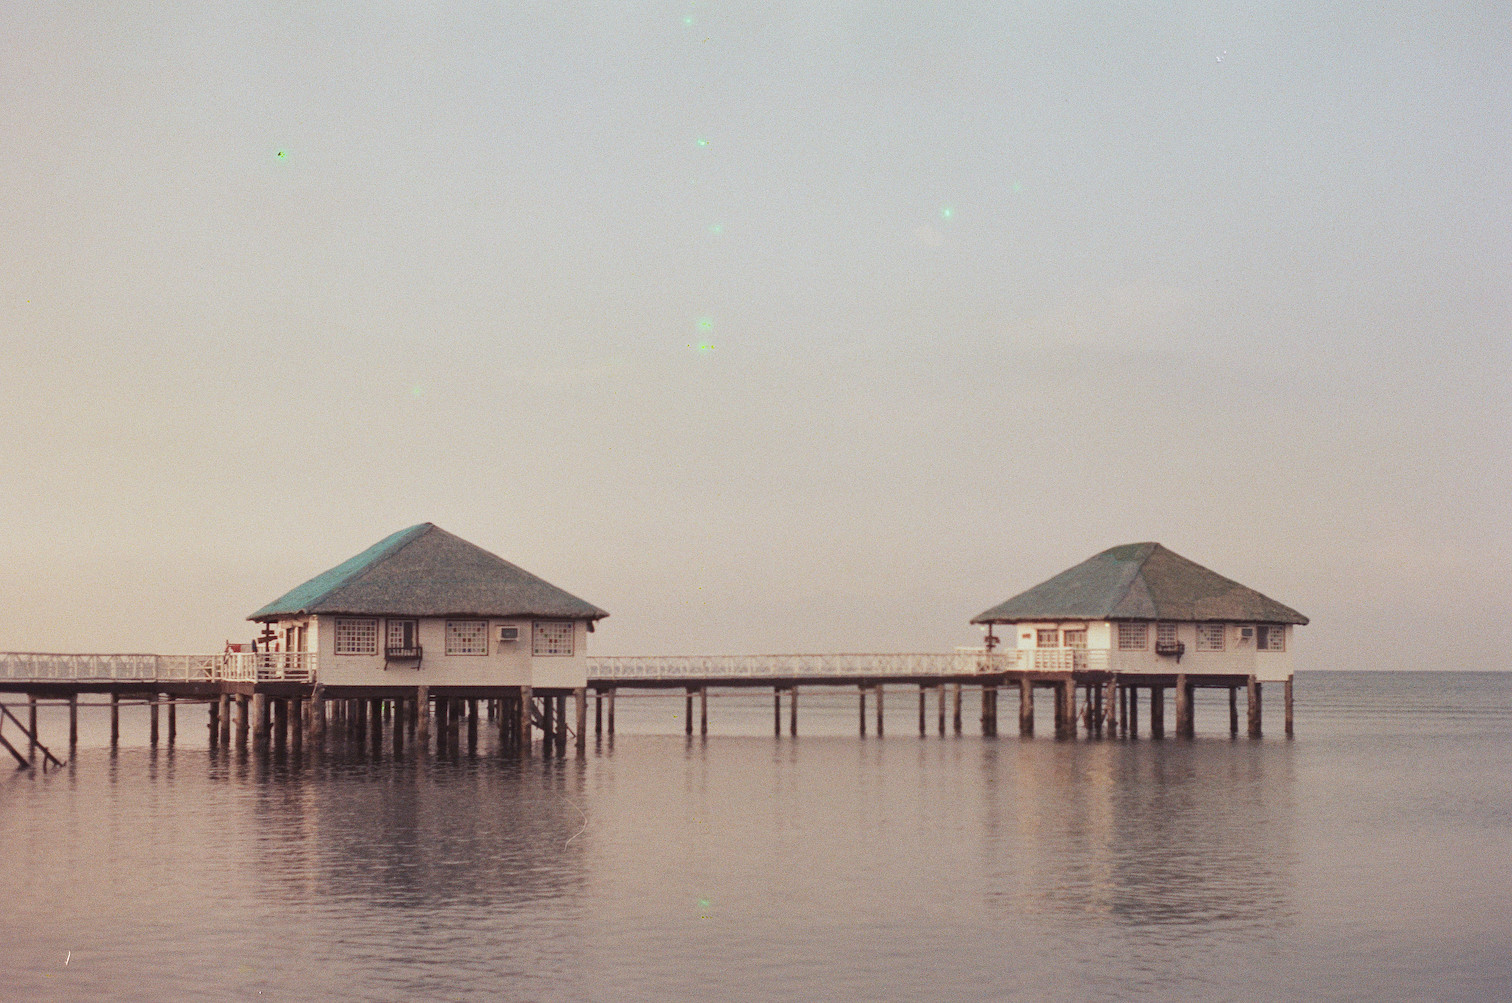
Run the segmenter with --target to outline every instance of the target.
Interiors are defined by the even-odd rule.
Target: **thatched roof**
[[[249,620],[264,621],[305,614],[347,614],[371,616],[456,616],[501,617],[532,616],[566,619],[598,620],[609,613],[432,524],[424,523],[395,533],[348,560],[301,585],[250,615]]]
[[[1101,620],[1228,621],[1304,624],[1309,620],[1296,611],[1170,551],[1159,543],[1145,542],[1111,548],[976,616],[972,623],[991,623],[1074,619]]]

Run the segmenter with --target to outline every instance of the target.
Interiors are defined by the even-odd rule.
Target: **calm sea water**
[[[709,739],[683,738],[681,696],[620,700],[617,738],[580,758],[505,760],[486,737],[476,757],[305,750],[299,757],[207,751],[202,712],[181,713],[178,747],[149,750],[143,713],[124,714],[122,748],[105,749],[106,712],[83,710],[84,739],[66,769],[12,773],[0,764],[0,984],[7,999],[623,999],[958,1000],[1174,998],[1229,999],[1512,999],[1512,674],[1299,674],[1296,739],[1280,738],[1279,693],[1267,694],[1268,738],[1229,740],[1226,703],[1199,701],[1196,742],[980,739],[969,702],[965,736],[943,738],[918,738],[916,696],[889,693],[887,737],[856,738],[854,695],[803,694],[799,738],[772,738],[770,693],[713,698]],[[62,716],[51,712],[44,738],[66,738]]]

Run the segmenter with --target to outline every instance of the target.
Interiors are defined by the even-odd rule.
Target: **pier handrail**
[[[278,681],[313,682],[317,670],[317,654],[313,652],[229,652],[206,655],[109,654],[26,652],[0,652],[0,680],[35,681],[103,681],[156,682],[242,681],[249,682]]]
[[[983,649],[962,648],[950,653],[874,653],[624,656],[588,657],[588,678],[598,680],[723,678],[876,677],[962,676],[1018,671],[1045,672],[1106,671],[1113,669],[1113,652],[1102,649],[1008,649],[988,653]]]

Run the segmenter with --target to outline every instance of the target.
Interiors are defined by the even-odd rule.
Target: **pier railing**
[[[310,682],[316,677],[317,655],[312,652],[232,652],[210,655],[98,654],[0,652],[0,679],[32,681],[139,681],[144,682],[233,681],[257,682],[270,681]]]
[[[1080,649],[1009,649],[988,653],[983,649],[959,649],[950,653],[808,654],[669,656],[605,656],[588,658],[588,676],[595,680],[663,680],[715,678],[884,677],[959,676],[1017,671],[1054,672],[1116,671],[1116,651]]]

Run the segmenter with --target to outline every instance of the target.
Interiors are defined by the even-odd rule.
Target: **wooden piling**
[[[77,746],[78,738],[78,696],[77,691],[69,694],[69,745],[71,750]],[[1288,682],[1288,709],[1290,705],[1290,686]],[[1288,713],[1288,721],[1290,720]]]
[[[790,737],[796,737],[798,733],[798,698],[799,692],[798,688],[795,684],[790,690],[790,702],[789,733]]]
[[[1020,693],[1019,726],[1021,736],[1033,736],[1035,727],[1034,714],[1034,687],[1031,679],[1027,675],[1020,678],[1019,685]]]
[[[159,739],[159,708],[160,694],[153,692],[149,698],[149,745],[157,746]],[[35,706],[33,701],[33,714]]]
[[[1076,697],[1076,685],[1073,679],[1067,679],[1062,684],[1065,713],[1065,719],[1066,737],[1074,739],[1078,733],[1078,717]]]
[[[285,698],[273,698],[271,702],[274,722],[274,735],[275,743],[281,747],[286,745],[288,736],[288,705],[289,701]]]
[[[1150,730],[1152,738],[1163,739],[1165,735],[1164,718],[1165,699],[1163,686],[1151,686],[1150,691]]]
[[[952,719],[953,733],[958,736],[962,734],[962,718],[963,688],[961,683],[954,683],[953,688],[953,715]]]
[[[936,687],[938,719],[937,723],[939,736],[944,737],[946,733],[946,702],[947,698],[946,687],[943,683]]]
[[[304,737],[308,730],[306,701],[297,696],[289,699],[289,712],[291,736],[291,743],[296,750],[301,749],[303,745]]]
[[[863,738],[867,736],[867,715],[866,700],[867,688],[865,684],[858,685],[858,712],[859,736]]]
[[[1089,713],[1089,730],[1094,737],[1101,738],[1103,733],[1103,688],[1090,683],[1087,688]]]
[[[247,745],[250,727],[249,696],[242,694],[238,694],[235,701],[236,713],[236,736],[237,746],[244,749]]]
[[[574,690],[575,708],[575,744],[577,753],[582,756],[586,750],[586,687],[579,687]]]
[[[996,737],[998,733],[998,686],[994,683],[984,684],[982,691],[983,708],[982,713],[982,731],[984,737]]]
[[[409,702],[406,698],[398,697],[391,701],[392,734],[391,739],[392,747],[395,754],[402,753],[405,739],[405,721]]]
[[[608,691],[607,710],[607,721],[608,733],[611,738],[615,735],[615,713],[616,689],[612,688]]]
[[[119,692],[113,691],[110,695],[110,743],[112,748],[118,747],[119,739],[119,705],[120,697]]]
[[[320,743],[324,740],[326,728],[326,701],[324,695],[324,687],[318,683],[313,690],[310,705],[310,725],[309,730],[312,743]]]
[[[467,737],[469,753],[476,752],[478,741],[479,719],[479,710],[477,698],[468,698],[467,703]]]
[[[567,747],[567,734],[568,730],[566,700],[566,695],[560,695],[556,698],[558,711],[557,734],[557,751],[559,755],[565,755]]]
[[[775,686],[773,691],[774,701],[774,737],[781,737],[781,689]]]
[[[594,696],[594,717],[595,721],[594,730],[595,737],[601,736],[603,732],[603,691],[596,689]]]
[[[1237,697],[1237,687],[1232,685],[1228,687],[1230,736],[1237,736],[1239,729],[1238,720]]]
[[[219,714],[220,744],[229,747],[231,738],[231,698],[229,694],[222,693],[217,700]]]
[[[876,713],[875,717],[876,727],[876,733],[879,738],[884,737],[884,688],[882,684],[877,684],[874,689],[874,693],[876,700]]]
[[[1192,710],[1192,690],[1184,673],[1178,673],[1176,677],[1176,728],[1177,736],[1181,738],[1194,738],[1194,726]]]
[[[926,722],[926,700],[928,686],[920,683],[918,695],[918,728],[920,737],[924,737],[927,733]]]
[[[1262,737],[1261,685],[1255,675],[1250,675],[1247,680],[1248,714],[1248,733],[1250,738],[1257,739]]]
[[[271,721],[267,695],[263,693],[254,693],[252,697],[252,737],[254,746],[260,746],[266,744],[270,736]]]
[[[529,756],[533,750],[533,726],[532,717],[533,693],[531,686],[522,686],[520,690],[519,707],[519,723],[516,736],[516,740],[522,755]],[[609,722],[610,733],[612,736],[614,727],[613,702],[613,689],[610,693]]]
[[[417,737],[417,744],[421,752],[427,752],[429,747],[431,710],[430,706],[429,687],[421,685],[416,688],[415,703],[415,725]]]
[[[207,727],[209,745],[213,748],[218,744],[220,731],[221,705],[219,701],[211,701],[208,706],[208,722]]]
[[[1107,736],[1111,738],[1117,737],[1118,732],[1117,705],[1118,682],[1116,678],[1109,678],[1103,689],[1103,706],[1104,722]]]
[[[1284,729],[1286,737],[1293,738],[1293,679],[1289,676],[1284,683]]]
[[[1129,696],[1128,687],[1124,685],[1119,685],[1118,731],[1121,737],[1128,737],[1128,712]]]
[[[700,736],[707,736],[708,732],[708,686],[702,686],[699,688],[700,710]]]
[[[1137,739],[1139,728],[1138,686],[1133,686],[1129,695],[1129,737]]]
[[[693,709],[694,687],[685,687],[685,711],[684,715],[685,731],[685,735],[691,737],[693,730]]]
[[[34,753],[35,749],[38,744],[37,740],[38,730],[38,704],[37,697],[33,694],[27,694],[28,707],[29,753]],[[153,737],[154,745],[156,740],[155,733]]]

